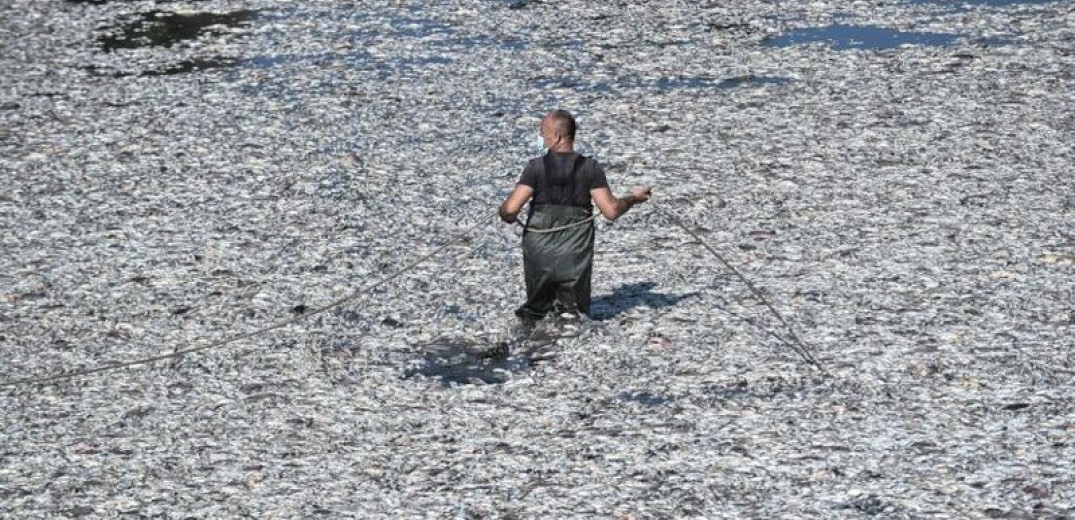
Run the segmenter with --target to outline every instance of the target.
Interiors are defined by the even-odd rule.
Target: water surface
[[[957,41],[959,34],[903,31],[897,29],[875,26],[831,25],[827,26],[791,29],[779,35],[768,38],[763,41],[763,45],[782,48],[813,43],[824,43],[836,50],[860,49],[867,50],[875,50],[897,48],[904,45],[939,46],[951,45]]]
[[[219,32],[224,28],[231,28],[249,25],[257,14],[257,10],[240,10],[227,13],[198,12],[194,13],[178,13],[166,11],[151,11],[140,14],[132,20],[114,28],[110,34],[100,37],[99,41],[105,51],[114,51],[118,49],[133,49],[149,47],[170,47],[182,41],[197,39],[203,34]]]

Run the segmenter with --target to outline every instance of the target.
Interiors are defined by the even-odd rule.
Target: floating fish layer
[[[39,376],[169,353],[301,316],[377,280],[482,219],[477,232],[416,269],[341,307],[250,340],[137,368],[0,391],[0,516],[17,518],[135,515],[179,517],[852,517],[1063,517],[1075,514],[1073,371],[1075,276],[1072,77],[1075,29],[1069,3],[1012,1],[827,3],[507,2],[15,1],[0,7],[0,380]],[[832,376],[823,377],[763,330],[780,328],[743,285],[667,219],[643,205],[616,223],[598,223],[593,321],[542,324],[542,341],[512,344],[513,311],[524,295],[517,230],[494,221],[495,206],[521,173],[540,114],[560,106],[578,114],[582,150],[604,162],[615,191],[653,183],[657,198],[750,277],[806,340]],[[514,345],[506,359],[482,358],[488,346]]]

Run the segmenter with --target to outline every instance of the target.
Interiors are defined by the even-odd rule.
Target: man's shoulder
[[[587,169],[593,172],[603,171],[603,165],[596,159],[592,157],[586,156],[579,154],[583,159],[583,168]]]
[[[585,155],[581,153],[575,152],[575,160],[580,161],[579,165],[581,169],[586,170],[593,169],[597,169],[601,167],[600,163],[597,160],[590,156]]]
[[[598,161],[592,157],[584,155],[580,153],[576,153],[576,159],[581,161],[580,167],[584,170],[593,171],[603,171],[603,165]],[[543,171],[545,167],[544,156],[536,156],[528,159],[525,166],[527,170]]]
[[[524,168],[524,172],[532,172],[536,173],[541,172],[544,170],[543,158],[539,156],[540,157],[536,157],[528,159]]]

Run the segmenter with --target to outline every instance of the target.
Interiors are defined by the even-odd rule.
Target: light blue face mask
[[[534,143],[534,151],[543,156],[548,153],[548,149],[545,145],[544,140],[540,134],[537,134]]]

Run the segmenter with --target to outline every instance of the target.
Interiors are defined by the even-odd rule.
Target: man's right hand
[[[613,196],[609,188],[605,187],[591,190],[591,196],[603,216],[609,220],[615,220],[628,211],[636,204],[644,202],[650,198],[651,190],[650,186],[640,186],[635,188],[628,194],[617,198]]]
[[[650,198],[652,190],[651,186],[637,186],[632,190],[631,194],[635,200],[636,203],[641,203],[645,202]]]

